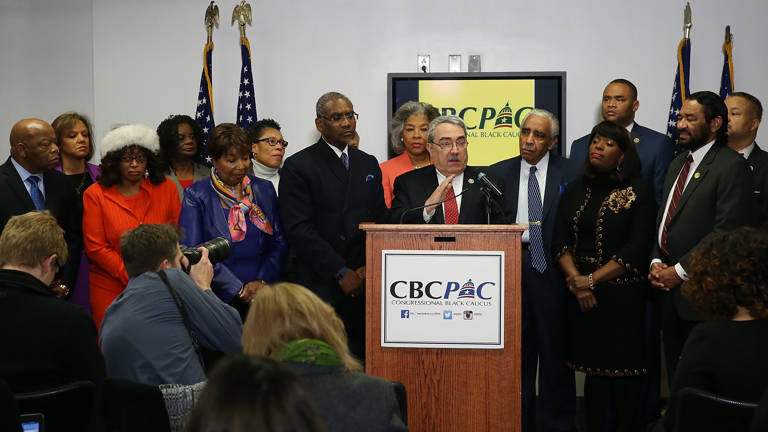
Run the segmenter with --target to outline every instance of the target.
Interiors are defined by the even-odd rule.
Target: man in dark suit
[[[64,232],[50,213],[34,211],[10,218],[0,236],[0,332],[4,352],[0,357],[0,377],[8,383],[14,392],[27,392],[51,388],[81,380],[99,382],[105,377],[105,365],[97,343],[97,331],[92,319],[82,308],[57,299],[49,288],[59,267],[67,260],[67,245],[64,239]]]
[[[726,134],[728,117],[726,105],[717,94],[706,91],[692,93],[685,101],[678,116],[677,128],[681,147],[686,150],[671,163],[664,185],[664,200],[657,217],[657,240],[654,244],[649,279],[652,285],[662,291],[662,327],[668,375],[673,376],[684,344],[691,330],[702,319],[688,300],[683,297],[679,289],[682,282],[687,278],[686,269],[690,267],[692,253],[701,242],[712,235],[755,223],[755,208],[752,195],[752,179],[745,159],[728,147]]]
[[[662,191],[665,177],[669,164],[678,150],[669,137],[653,130],[637,124],[634,119],[639,105],[637,98],[637,89],[634,84],[625,79],[615,79],[608,84],[604,90],[602,101],[602,114],[604,119],[615,123],[627,129],[631,133],[639,156],[641,160],[642,176],[653,188],[658,206],[661,205]],[[570,151],[570,158],[581,165],[587,157],[589,133],[573,142]]]
[[[744,92],[733,92],[725,101],[728,111],[728,146],[746,158],[753,179],[753,194],[759,211],[759,220],[763,227],[768,227],[768,153],[760,148],[755,141],[758,129],[761,121],[763,108],[761,102],[752,95]]]
[[[318,142],[287,158],[282,169],[279,187],[279,205],[283,226],[295,259],[289,264],[288,279],[307,287],[333,306],[344,322],[352,352],[361,358],[364,353],[364,310],[365,246],[365,236],[358,226],[361,222],[383,222],[386,215],[380,169],[376,158],[348,145],[354,136],[357,117],[350,100],[340,93],[328,92],[317,101],[315,125],[322,136]]]
[[[461,118],[454,116],[440,116],[431,121],[427,134],[428,148],[433,164],[403,174],[396,178],[394,184],[390,219],[392,223],[481,224],[488,223],[489,219],[484,197],[473,175],[478,169],[467,166],[468,156],[468,147],[466,126]]]
[[[82,248],[82,231],[80,214],[77,209],[78,198],[63,174],[54,169],[59,164],[59,151],[54,130],[48,123],[38,119],[26,119],[18,122],[12,127],[10,138],[11,156],[0,168],[0,203],[0,232],[12,216],[26,213],[33,210],[49,210],[64,230],[69,252],[69,258],[59,274],[60,283],[56,283],[54,289],[60,297],[67,296],[76,279]]]
[[[539,409],[541,413],[542,431],[564,431],[575,430],[576,405],[574,375],[565,365],[566,332],[565,325],[565,303],[567,291],[557,266],[551,259],[552,237],[559,198],[572,171],[569,160],[550,152],[557,142],[559,133],[559,122],[553,114],[545,110],[533,109],[523,119],[519,138],[520,156],[499,162],[489,167],[489,172],[502,181],[505,193],[503,205],[510,218],[510,222],[529,225],[530,229],[523,233],[522,278],[522,431],[536,431],[536,372],[539,367]]]

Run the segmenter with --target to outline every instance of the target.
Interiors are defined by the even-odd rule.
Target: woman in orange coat
[[[164,177],[158,158],[159,140],[155,131],[145,125],[133,124],[119,127],[111,131],[105,136],[100,145],[101,159],[99,181],[86,190],[83,199],[84,212],[83,219],[84,248],[91,263],[89,280],[90,284],[90,299],[95,324],[100,327],[105,311],[116,297],[122,292],[129,280],[120,253],[120,236],[126,231],[146,223],[176,223],[180,212],[180,204],[175,184]]]
[[[400,155],[380,164],[386,206],[390,208],[393,197],[393,187],[395,179],[400,175],[411,170],[429,165],[431,163],[429,154],[427,150],[427,134],[430,122],[439,115],[439,111],[431,105],[423,102],[409,101],[402,105],[393,116],[390,126],[390,138],[393,151]]]

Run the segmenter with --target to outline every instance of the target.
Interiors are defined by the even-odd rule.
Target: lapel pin
[[[470,178],[469,180],[468,178],[468,183],[471,184],[475,183],[474,182],[474,179]]]
[[[749,166],[749,167],[751,171],[754,171],[754,167],[751,163]]]
[[[701,176],[699,172],[697,172],[694,174],[694,178],[697,179],[701,177],[699,176]]]
[[[639,143],[640,141],[640,139],[636,137],[634,139],[634,143]]]

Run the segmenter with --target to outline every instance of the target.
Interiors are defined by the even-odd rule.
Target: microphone
[[[490,192],[496,199],[501,200],[503,199],[503,193],[497,185],[483,172],[478,172],[476,179],[481,182],[484,188]]]
[[[458,195],[457,193],[454,197],[443,200],[436,203],[431,203],[417,207],[412,208],[408,209],[402,213],[399,220],[399,224],[402,224],[405,215],[413,211],[423,209],[428,206],[436,205],[440,205],[448,201],[456,199],[459,196],[471,189],[469,188],[462,190]]]

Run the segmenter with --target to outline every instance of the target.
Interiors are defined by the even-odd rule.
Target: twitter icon
[[[453,312],[449,310],[445,310],[444,312],[443,310],[443,319],[447,320],[451,320],[453,316]]]

